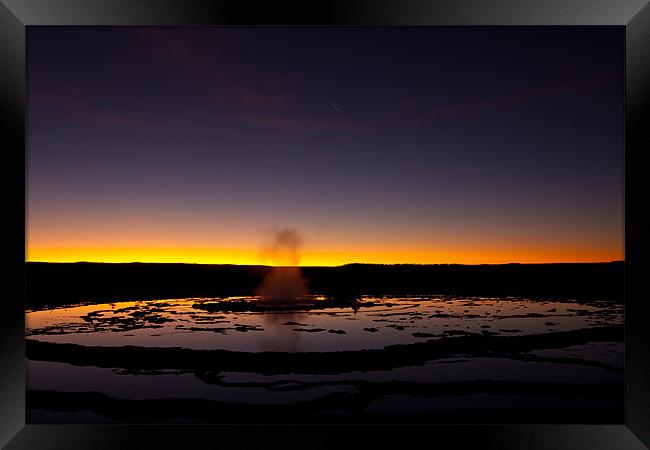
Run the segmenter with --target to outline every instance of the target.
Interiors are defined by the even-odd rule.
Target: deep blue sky
[[[169,28],[29,27],[28,40],[28,258],[34,260],[179,260],[251,262],[266,229],[283,226],[296,227],[305,239],[305,263],[380,262],[482,262],[623,259],[623,31],[622,27],[464,28]]]

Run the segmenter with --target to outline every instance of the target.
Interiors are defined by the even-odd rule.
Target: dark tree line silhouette
[[[595,298],[622,301],[624,269],[624,262],[604,263],[554,264],[456,265],[395,265],[353,264],[336,267],[302,267],[302,272],[308,283],[310,293],[327,296],[331,301],[352,302],[361,295],[420,294],[556,297]],[[271,269],[267,266],[132,263],[128,264],[94,263],[35,263],[26,263],[26,307],[31,308],[48,305],[160,298],[205,297],[233,295],[253,295]]]

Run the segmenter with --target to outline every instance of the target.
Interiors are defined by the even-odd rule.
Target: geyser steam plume
[[[300,251],[303,241],[297,230],[290,228],[282,228],[274,231],[271,243],[262,249],[262,256],[265,261],[270,261],[274,266],[265,278],[262,284],[257,290],[257,294],[262,297],[262,300],[280,303],[294,303],[301,297],[307,294],[307,284],[298,265],[300,260]]]

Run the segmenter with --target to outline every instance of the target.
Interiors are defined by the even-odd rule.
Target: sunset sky
[[[27,228],[27,261],[180,262],[250,264],[270,263],[261,250],[276,229],[295,228],[302,238],[301,265],[335,265],[356,262],[397,263],[469,263],[607,261],[624,259],[623,32],[621,27],[469,28],[196,28],[28,27]]]

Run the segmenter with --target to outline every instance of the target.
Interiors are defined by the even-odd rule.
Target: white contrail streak
[[[336,111],[340,113],[341,111],[329,98],[327,99],[329,103]]]

